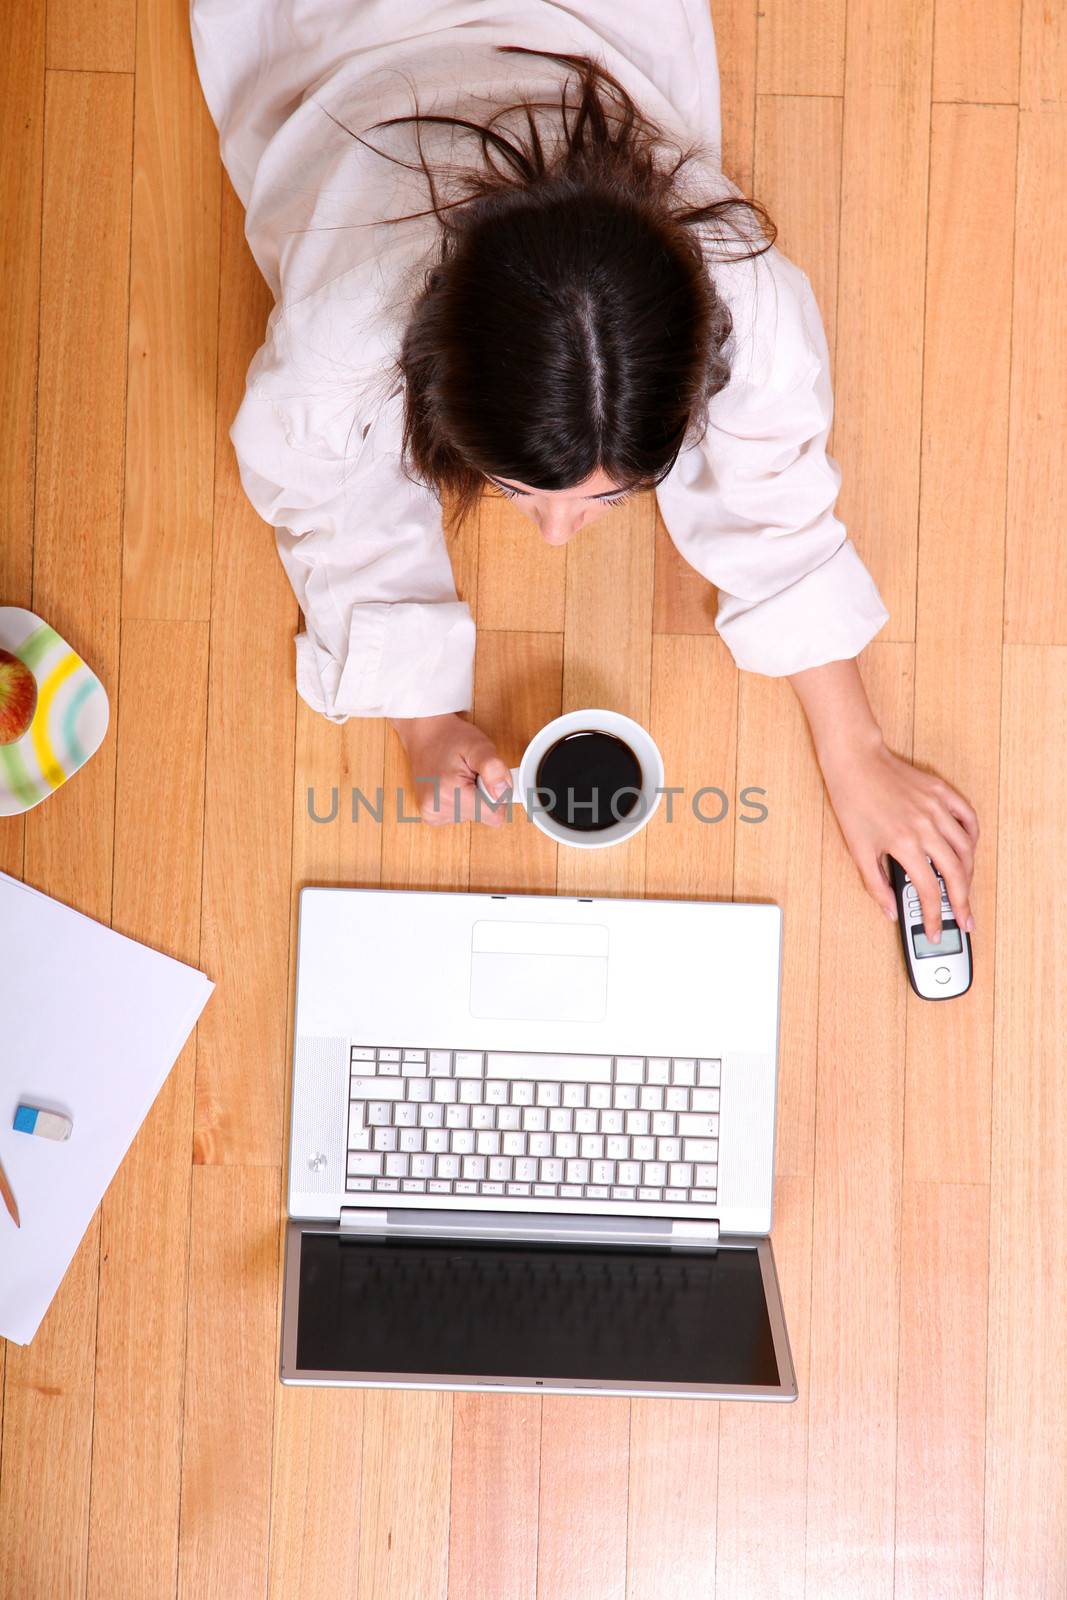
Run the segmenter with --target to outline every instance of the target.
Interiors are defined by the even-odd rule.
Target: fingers
[[[466,775],[445,778],[420,790],[419,799],[419,811],[423,821],[432,825],[477,821],[492,827],[502,827],[506,817],[506,806],[496,807],[477,786],[475,781]]]
[[[882,862],[876,858],[864,864],[860,863],[860,872],[865,888],[890,920],[897,920],[897,914],[895,894]]]
[[[512,787],[512,781],[510,769],[495,753],[480,766],[479,774],[485,786],[494,799],[498,799]]]
[[[926,855],[914,850],[896,855],[918,893],[923,914],[923,924],[926,937],[933,943],[939,943],[941,936],[941,893],[937,877]],[[947,847],[942,845],[942,854],[947,854]],[[958,866],[958,860],[953,855],[953,860]],[[941,874],[945,875],[944,867]]]

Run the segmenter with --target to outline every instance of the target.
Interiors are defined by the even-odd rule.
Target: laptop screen
[[[572,1247],[352,1239],[306,1229],[301,1241],[297,1366],[303,1376],[316,1371],[579,1381],[777,1386],[780,1380],[757,1249],[737,1246],[714,1251]]]

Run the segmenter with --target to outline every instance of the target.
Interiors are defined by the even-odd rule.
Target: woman
[[[825,449],[833,407],[823,326],[807,279],[760,234],[769,219],[721,175],[717,63],[707,0],[665,0],[646,9],[601,0],[360,0],[192,0],[198,68],[233,184],[247,211],[247,239],[277,301],[231,434],[248,498],[270,524],[305,618],[297,643],[297,690],[327,717],[387,716],[407,749],[426,821],[475,816],[475,780],[502,795],[509,776],[488,735],[469,722],[475,628],[456,597],[442,530],[440,494],[449,492],[462,514],[486,488],[510,497],[550,545],[563,545],[631,492],[654,487],[669,535],[689,562],[719,588],[718,629],[741,668],[789,678],[803,704],[834,810],[867,889],[891,918],[897,913],[882,854],[895,854],[919,888],[928,936],[939,938],[940,900],[928,857],[939,865],[961,924],[972,928],[969,893],[978,830],[973,808],[945,782],[912,768],[884,747],[854,660],[888,616],[834,509],[840,475]]]

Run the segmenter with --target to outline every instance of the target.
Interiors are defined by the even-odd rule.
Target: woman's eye
[[[603,499],[599,503],[604,505],[615,506],[622,504],[632,498],[632,491],[627,491],[617,496]]]

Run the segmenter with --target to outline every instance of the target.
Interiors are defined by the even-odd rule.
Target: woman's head
[[[413,116],[418,129],[441,122],[477,139],[482,162],[461,174],[455,199],[442,200],[440,177],[421,153],[432,209],[442,223],[440,253],[410,314],[400,357],[406,396],[405,452],[412,470],[467,510],[489,480],[535,518],[548,542],[560,544],[619,498],[660,481],[729,372],[723,349],[730,332],[730,313],[715,291],[697,226],[751,204],[733,199],[698,207],[682,194],[682,174],[690,157],[670,147],[612,78],[585,58],[551,57],[569,68],[558,104],[523,102],[498,113],[485,125],[449,118]],[[771,240],[762,238],[732,256],[759,254]]]

